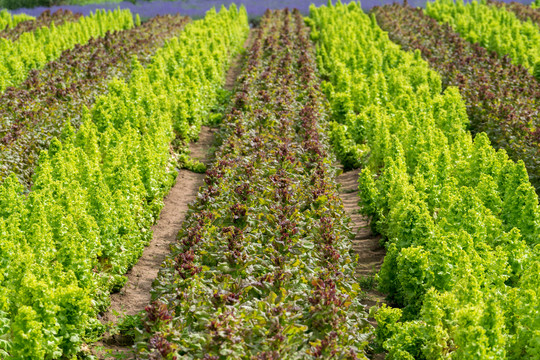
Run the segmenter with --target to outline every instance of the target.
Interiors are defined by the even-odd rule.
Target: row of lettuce
[[[99,37],[110,31],[127,29],[141,23],[137,15],[135,22],[130,11],[117,9],[113,11],[98,10],[87,17],[81,17],[74,21],[65,21],[57,26],[53,20],[48,27],[38,27],[32,31],[22,32],[15,41],[8,38],[0,38],[0,92],[11,86],[17,86],[26,79],[30,70],[40,68],[49,62],[58,58],[63,51],[71,48],[77,44],[84,44],[94,37]]]
[[[178,16],[155,17],[141,25],[129,29],[108,33],[104,36],[91,39],[88,43],[64,51],[58,59],[50,62],[41,69],[30,71],[28,78],[17,87],[10,88],[0,95],[0,182],[11,174],[15,174],[28,190],[31,186],[33,175],[41,150],[46,150],[54,137],[60,137],[63,128],[68,122],[76,132],[81,124],[87,108],[91,108],[98,96],[108,93],[108,84],[113,78],[128,79],[133,69],[132,60],[135,56],[143,66],[149,62],[157,49],[162,47],[165,41],[177,35],[189,19]]]
[[[204,19],[187,24],[181,32],[174,19],[170,30],[175,37],[167,41],[144,66],[135,58],[131,62],[130,76],[126,79],[114,79],[109,82],[106,94],[98,97],[90,110],[84,112],[77,132],[67,121],[59,139],[52,139],[48,151],[42,151],[33,178],[32,192],[23,196],[23,187],[15,175],[10,175],[0,186],[0,330],[0,357],[8,359],[37,359],[72,358],[81,348],[81,344],[102,331],[96,316],[108,306],[110,291],[123,285],[126,271],[136,262],[151,237],[151,227],[162,206],[162,200],[177,175],[170,145],[175,136],[196,137],[201,124],[217,101],[226,68],[232,56],[239,51],[247,35],[248,27],[246,11],[233,6],[228,10],[210,11]],[[103,26],[109,22],[102,18]]]
[[[324,80],[322,87],[329,100],[334,116],[329,126],[329,135],[339,158],[350,166],[364,166],[359,181],[361,211],[372,218],[372,226],[384,236],[387,255],[378,277],[380,288],[398,308],[383,307],[376,316],[378,323],[376,334],[378,344],[388,351],[388,359],[438,359],[445,358],[512,359],[535,358],[540,355],[539,307],[540,235],[540,212],[537,196],[522,161],[512,162],[504,150],[495,150],[484,133],[478,133],[473,140],[467,129],[468,122],[466,105],[457,88],[450,86],[443,92],[440,75],[430,68],[417,49],[414,53],[402,51],[377,24],[375,15],[367,16],[356,3],[311,9],[309,21],[312,28],[312,39],[316,42],[318,67]]]
[[[443,75],[443,84],[458,85],[466,100],[473,131],[483,131],[487,133],[495,147],[505,149],[513,160],[524,160],[533,184],[540,194],[540,117],[537,110],[540,97],[539,84],[532,75],[538,78],[540,74],[540,13],[528,6],[516,3],[506,4],[494,0],[466,3],[450,0],[438,0],[427,4],[424,12],[398,6],[386,6],[375,11],[383,29],[389,32],[392,39],[408,49],[420,49],[423,56]],[[436,19],[443,27],[428,19],[427,16]]]
[[[53,24],[56,26],[60,26],[66,22],[76,22],[83,15],[79,13],[73,13],[68,10],[60,9],[53,13],[51,13],[49,9],[41,13],[37,18],[33,18],[19,22],[14,26],[8,26],[0,32],[0,37],[15,41],[23,34],[27,32],[31,32],[43,27],[49,27]]]
[[[484,0],[465,3],[463,0],[437,0],[426,4],[425,13],[443,23],[447,23],[464,38],[473,43],[477,43],[501,55],[509,55],[514,64],[525,66],[531,73],[535,68],[540,60],[540,30],[537,24],[530,21],[521,21],[513,11],[508,11],[505,6],[496,6],[496,2]]]
[[[523,160],[529,172],[531,181],[538,191],[540,187],[540,150],[538,120],[538,99],[540,99],[540,83],[524,67],[513,65],[509,56],[502,57],[495,53],[487,50],[482,46],[468,42],[447,25],[440,25],[433,19],[425,15],[421,9],[415,9],[409,6],[395,4],[373,9],[380,28],[388,32],[390,39],[409,51],[419,50],[423,58],[441,74],[443,89],[449,86],[457,86],[467,104],[467,111],[473,133],[485,132],[496,147],[505,149],[513,160]]]
[[[29,16],[25,14],[20,14],[14,15],[12,14],[8,11],[4,9],[0,11],[0,31],[2,31],[8,29],[12,29],[22,22],[34,20],[35,18],[31,16]]]
[[[524,22],[530,21],[535,24],[540,26],[540,12],[536,10],[536,6],[533,3],[529,5],[522,3],[514,1],[509,2],[505,2],[494,0],[486,0],[488,5],[493,5],[498,7],[507,9],[507,10],[512,12],[517,18]]]
[[[143,336],[137,343],[138,359],[308,359],[322,358],[363,359],[368,337],[368,325],[359,297],[359,289],[354,279],[354,262],[349,254],[350,244],[345,212],[336,189],[333,157],[323,131],[327,119],[324,99],[315,70],[315,61],[306,26],[300,12],[267,11],[255,33],[230,111],[226,116],[224,141],[217,153],[215,162],[205,178],[206,185],[199,194],[169,258],[165,261],[154,288],[154,302],[146,308]]]

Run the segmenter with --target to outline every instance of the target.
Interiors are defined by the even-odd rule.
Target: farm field
[[[437,0],[420,9],[407,3],[376,6],[368,11],[358,2],[313,4],[300,11],[293,6],[269,10],[257,19],[242,5],[221,6],[195,18],[183,13],[142,18],[128,9],[104,10],[83,14],[62,10],[29,15],[0,11],[0,359],[44,360],[103,359],[430,359],[540,359],[540,134],[537,101],[540,95],[540,11],[535,4]]]

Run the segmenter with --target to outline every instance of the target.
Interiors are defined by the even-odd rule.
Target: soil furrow
[[[359,273],[365,276],[373,276],[373,268],[378,272],[384,258],[385,252],[384,247],[380,245],[380,235],[376,235],[371,231],[370,226],[369,219],[363,216],[359,213],[357,181],[360,170],[358,169],[352,171],[346,172],[338,176],[337,180],[340,185],[340,196],[347,212],[351,219],[351,227],[355,234],[353,242],[353,248],[357,253],[359,257]]]
[[[360,169],[346,172],[338,176],[337,180],[340,185],[340,196],[347,212],[351,219],[351,228],[355,235],[352,246],[353,249],[358,256],[358,264],[357,273],[360,278],[359,281],[366,295],[364,302],[368,308],[380,302],[384,302],[384,295],[374,289],[375,285],[373,277],[380,269],[386,253],[385,249],[380,243],[381,236],[373,234],[370,227],[370,219],[363,216],[358,212],[360,211],[357,184]],[[377,325],[373,321],[372,325]]]
[[[380,243],[381,236],[372,233],[370,226],[370,219],[360,214],[358,187],[358,177],[361,170],[357,169],[351,171],[345,172],[338,176],[337,181],[340,185],[340,196],[346,210],[351,220],[350,226],[355,236],[353,241],[352,248],[358,256],[358,262],[356,272],[358,276],[360,285],[365,294],[365,298],[362,302],[368,311],[372,307],[385,303],[385,296],[375,289],[376,285],[374,276],[380,269],[383,262],[386,250]],[[367,354],[372,360],[384,360],[385,354]],[[369,319],[370,323],[375,327],[378,325],[374,319]]]

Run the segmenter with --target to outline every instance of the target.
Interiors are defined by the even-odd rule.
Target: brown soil
[[[385,255],[385,249],[380,244],[381,236],[372,234],[369,219],[359,214],[358,195],[358,178],[360,170],[358,169],[352,171],[346,172],[340,175],[337,180],[340,185],[340,195],[346,211],[351,218],[351,224],[355,237],[353,243],[353,249],[359,255],[358,262],[357,275],[364,277],[373,276],[375,272],[379,271]]]
[[[237,84],[237,80],[242,71],[245,60],[245,54],[239,54],[233,61],[227,73],[224,88],[229,91],[233,91]],[[250,49],[254,39],[255,32],[251,29],[244,44],[244,49]]]
[[[379,271],[385,256],[386,252],[384,247],[380,245],[381,236],[373,234],[370,227],[370,219],[360,214],[358,187],[358,180],[360,169],[346,172],[338,176],[337,180],[340,185],[340,196],[346,211],[351,219],[351,227],[355,236],[352,247],[358,257],[357,273],[358,277],[366,282],[371,278]],[[365,297],[362,302],[366,306],[366,310],[385,302],[384,295],[372,288],[362,288],[365,293]],[[385,358],[385,354],[376,354],[371,358],[375,360],[380,360]],[[375,327],[378,325],[374,319],[369,319],[369,322]]]
[[[236,85],[236,81],[242,70],[244,62],[244,57],[245,56],[241,55],[235,59],[231,65],[227,74],[226,77],[224,88],[229,91],[233,91]],[[251,31],[247,40],[245,46],[250,46],[247,44],[251,41],[252,33]]]

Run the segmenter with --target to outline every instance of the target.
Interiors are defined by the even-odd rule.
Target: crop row
[[[34,17],[23,14],[12,15],[11,13],[4,9],[0,11],[0,32],[7,29],[11,29],[18,25],[19,23],[34,19]]]
[[[444,88],[448,86],[458,86],[467,104],[467,112],[473,133],[485,132],[496,147],[505,149],[513,160],[523,160],[527,167],[532,184],[540,191],[540,119],[537,107],[540,101],[540,84],[524,67],[513,65],[507,56],[502,57],[476,44],[472,44],[463,39],[446,24],[440,25],[433,19],[423,14],[422,10],[396,4],[373,9],[380,27],[389,33],[390,39],[400,45],[406,50],[419,50],[432,67],[440,73]]]
[[[246,13],[233,8],[218,13],[211,10],[203,20],[188,23],[179,36],[168,41],[154,56],[146,68],[133,59],[131,75],[127,81],[117,80],[110,81],[107,95],[98,98],[92,111],[84,113],[78,133],[68,123],[62,134],[61,141],[53,139],[48,150],[42,152],[37,166],[32,190],[27,196],[21,194],[22,187],[13,174],[0,187],[0,332],[0,357],[10,359],[71,358],[80,348],[80,344],[101,332],[101,326],[95,315],[109,304],[109,291],[121,287],[125,281],[124,273],[137,261],[151,235],[150,228],[162,205],[162,198],[172,184],[176,174],[170,152],[170,144],[174,137],[173,126],[182,126],[181,111],[193,114],[189,127],[201,122],[207,106],[215,102],[229,60],[239,49],[245,38],[248,27]],[[198,100],[186,105],[186,98]]]
[[[51,14],[50,10],[43,11],[37,18],[24,21],[17,23],[16,26],[9,27],[0,32],[0,37],[15,41],[24,33],[34,31],[42,27],[50,27],[54,23],[55,26],[59,26],[68,21],[75,22],[83,15],[79,13],[75,14],[68,10],[60,9]]]
[[[456,87],[448,87],[443,93],[440,76],[421,58],[420,52],[403,52],[378,26],[374,15],[367,17],[356,2],[345,6],[311,8],[309,20],[313,27],[312,38],[317,41],[319,69],[327,81],[322,85],[332,107],[336,122],[330,124],[330,135],[340,155],[358,153],[364,168],[359,179],[360,201],[363,213],[372,217],[373,228],[384,235],[387,254],[378,277],[380,288],[398,308],[383,307],[376,315],[378,326],[376,333],[378,343],[387,350],[389,359],[511,359],[534,358],[540,354],[538,323],[540,251],[538,235],[540,231],[540,212],[537,196],[529,181],[523,162],[513,163],[503,150],[495,151],[484,133],[480,133],[473,139],[466,129],[468,122],[465,104]]]
[[[521,3],[513,1],[508,3],[496,0],[486,0],[489,5],[505,8],[509,11],[513,12],[517,18],[524,22],[531,21],[540,27],[540,12],[531,6]]]
[[[540,60],[540,32],[537,24],[530,22],[524,22],[517,18],[515,14],[502,7],[487,4],[486,0],[476,1],[465,4],[463,0],[438,0],[426,3],[425,14],[443,23],[447,23],[464,38],[472,43],[478,43],[489,50],[495,51],[502,56],[507,54],[515,65],[524,65],[531,73],[535,72],[536,65]],[[536,71],[540,72],[540,65]]]
[[[349,254],[350,242],[345,212],[335,186],[335,171],[323,131],[326,118],[324,99],[319,89],[308,31],[299,12],[282,11],[266,12],[255,35],[232,107],[226,118],[224,142],[217,153],[215,162],[205,178],[206,186],[198,195],[170,256],[162,267],[154,288],[154,302],[146,308],[144,338],[137,343],[139,357],[177,359],[301,359],[324,358],[355,359],[364,358],[363,352],[368,336],[368,327],[363,308],[359,301],[359,289],[353,280],[355,264]]]
[[[99,10],[94,14],[81,18],[74,22],[68,21],[57,27],[52,23],[50,27],[42,27],[30,32],[23,32],[15,42],[4,38],[0,38],[0,92],[11,86],[16,86],[26,79],[30,70],[41,68],[47,63],[58,58],[63,51],[72,47],[77,44],[84,44],[94,37],[104,36],[106,32],[130,28],[134,26],[133,16],[129,11],[118,9],[114,11]]]
[[[107,85],[113,78],[122,79],[128,78],[132,70],[132,58],[136,57],[142,65],[146,65],[156,50],[161,47],[166,40],[177,35],[188,19],[180,16],[154,17],[140,26],[107,34],[102,37],[94,38],[84,45],[76,45],[73,49],[65,50],[58,59],[47,64],[42,70],[31,70],[29,76],[20,86],[10,88],[0,96],[0,182],[14,172],[27,189],[31,186],[33,172],[38,160],[40,151],[47,149],[52,138],[59,137],[67,121],[77,131],[87,108],[91,108],[98,96],[106,94],[108,90]]]

